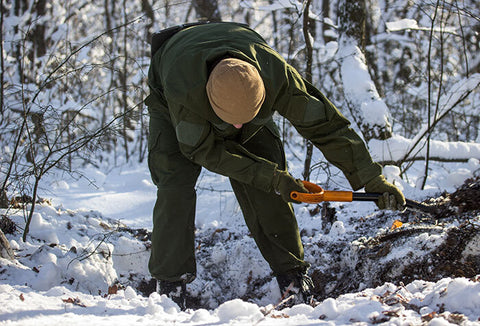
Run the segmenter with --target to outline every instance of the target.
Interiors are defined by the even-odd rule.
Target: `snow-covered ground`
[[[424,322],[430,325],[479,325],[480,283],[461,278],[456,279],[444,279],[436,283],[417,281],[400,288],[388,283],[380,287],[325,300],[314,308],[306,305],[299,305],[279,311],[274,311],[271,306],[261,307],[255,304],[236,299],[221,304],[218,308],[211,310],[202,309],[180,312],[177,306],[164,296],[153,293],[148,298],[140,296],[130,287],[113,295],[104,296],[87,294],[81,291],[72,291],[63,286],[57,286],[45,291],[35,291],[30,286],[0,284],[2,306],[0,315],[5,325],[96,325],[100,324],[121,325],[321,325],[372,324],[387,323],[391,325],[420,325]]]
[[[378,212],[374,203],[330,204],[336,210],[335,221],[329,224],[307,204],[294,205],[307,259],[324,279],[326,291],[337,287],[342,272],[350,271],[357,279],[346,287],[353,291],[337,296],[326,296],[316,306],[299,305],[279,311],[274,308],[281,298],[277,284],[249,234],[227,178],[204,171],[197,185],[196,247],[198,276],[187,288],[199,308],[181,312],[171,300],[148,290],[150,278],[147,267],[149,252],[148,230],[152,227],[151,215],[156,197],[156,190],[150,179],[147,166],[143,163],[101,168],[86,167],[76,173],[81,179],[55,172],[42,179],[40,195],[46,201],[37,205],[26,241],[21,239],[29,204],[23,209],[0,210],[0,218],[7,217],[17,225],[17,232],[6,234],[17,259],[13,261],[0,258],[0,325],[137,325],[343,325],[347,324],[430,325],[480,325],[480,270],[474,278],[442,278],[431,283],[415,277],[409,284],[378,282],[375,260],[362,256],[371,238],[391,232],[392,222],[406,215]],[[403,190],[407,198],[420,201],[453,191],[467,179],[480,174],[480,138],[471,143],[431,140],[428,156],[457,161],[469,159],[468,163],[430,163],[425,189],[419,190],[423,182],[424,162],[416,162],[400,178],[400,170],[392,165],[384,168],[385,177]],[[103,30],[96,6],[81,6],[83,20],[80,39],[73,31],[78,19],[65,19],[65,11],[76,10],[76,4],[65,6],[64,2],[52,2],[52,22],[59,22],[46,38],[61,50],[64,43],[82,45],[54,70],[61,72],[60,76],[50,74],[53,63],[45,59],[32,74],[44,86],[55,79],[77,74],[64,74],[62,65],[98,64],[105,79],[94,77],[84,87],[100,87],[97,81],[118,78],[103,71],[104,61],[116,57],[116,53],[104,53],[104,39],[96,46],[91,38]],[[366,127],[393,121],[371,78],[363,55],[353,43],[338,40],[323,44],[316,40],[326,72],[339,70],[346,101],[369,112],[359,117]],[[415,234],[408,240],[401,239],[378,250],[382,261],[391,267],[389,278],[402,275],[401,263],[414,264],[450,236],[447,231],[460,226],[459,220],[451,218],[444,221],[430,221],[436,232]],[[16,106],[31,87],[37,92],[37,86],[17,80],[16,46],[26,30],[35,30],[44,19],[32,19],[27,12],[24,17],[6,16],[5,41],[8,58],[5,76],[11,75],[6,84],[22,87],[22,98],[12,100]],[[371,140],[368,145],[374,160],[386,162],[401,160],[412,151],[422,157],[428,152],[423,143],[425,132],[434,126],[424,123],[415,139],[407,139],[396,134],[387,141]],[[438,117],[452,109],[462,97],[475,92],[480,84],[480,74],[471,74],[440,91]],[[44,95],[41,91],[33,105],[62,111],[77,107],[97,118],[97,107],[74,102],[77,95],[61,96],[62,104],[52,105],[52,94],[60,90],[52,85]],[[319,164],[311,176],[312,180],[331,190],[349,190],[344,177],[334,168]],[[386,22],[388,32],[375,37],[400,39],[392,31],[430,30],[423,21],[408,19]],[[298,139],[286,152],[292,175],[300,177],[303,167],[303,140]],[[281,0],[259,8],[268,11],[296,7],[295,13],[303,11],[304,2]],[[479,260],[480,238],[476,232],[460,254]],[[190,6],[165,6],[175,20],[190,16]],[[478,113],[477,97],[473,96],[465,107],[465,114],[475,117]],[[426,85],[407,88],[418,99],[427,101]],[[128,82],[139,86],[146,72],[139,69]],[[421,225],[422,220],[414,217],[403,220],[405,228]],[[480,216],[468,216],[468,222],[476,231],[480,229]],[[144,26],[149,22],[138,22],[138,44],[143,44]],[[46,57],[61,59],[64,55],[50,49]],[[440,30],[464,35],[462,31],[443,26]],[[79,88],[75,78],[61,83],[62,90],[68,83]],[[409,39],[404,38],[398,49],[411,47]],[[455,55],[450,57],[449,65],[460,65]],[[263,28],[259,17],[251,19],[259,29]],[[324,162],[317,151],[312,162]],[[331,90],[339,85],[331,86],[327,78],[324,89]],[[6,155],[13,153],[8,144],[3,144]],[[247,1],[239,1],[245,8],[256,5]],[[380,19],[381,10],[372,4]],[[327,15],[321,19],[335,24]],[[426,53],[428,42],[424,42],[422,51]],[[47,80],[42,74],[43,68],[47,69]],[[428,74],[420,67],[415,67],[422,74]],[[262,21],[269,20],[261,13]]]
[[[315,307],[300,305],[279,311],[272,308],[281,299],[278,289],[244,224],[242,216],[226,178],[203,171],[198,183],[197,236],[213,240],[209,245],[204,246],[202,265],[198,269],[198,277],[188,288],[191,294],[202,299],[206,308],[181,312],[171,300],[155,293],[145,296],[133,287],[133,280],[148,279],[148,242],[135,236],[134,231],[142,228],[151,229],[151,212],[155,199],[155,187],[151,182],[146,165],[117,168],[106,175],[95,169],[86,169],[81,173],[89,179],[74,180],[66,176],[52,175],[44,181],[42,195],[51,200],[38,206],[33,216],[30,233],[25,244],[21,239],[21,230],[7,236],[18,260],[13,262],[0,258],[0,323],[7,325],[106,324],[129,325],[319,325],[368,324],[419,325],[427,322],[431,325],[480,325],[480,280],[461,278],[446,278],[433,283],[419,280],[403,286],[389,283],[373,288],[363,288],[355,292],[324,300]],[[333,205],[342,213],[328,234],[320,232],[322,220],[309,214],[309,205],[295,205],[300,226],[306,233],[306,242],[313,238],[331,242],[352,232],[354,226],[351,221],[365,219],[375,215],[375,206],[371,203]],[[399,179],[395,167],[386,167],[385,174],[401,186],[408,198],[423,199],[445,190],[451,191],[478,170],[478,160],[472,160],[468,163],[434,168],[427,190],[421,191]],[[263,296],[256,298],[244,298],[249,277],[256,279],[268,279],[259,291]],[[24,224],[24,211],[2,210],[0,214],[7,215],[22,228]],[[216,269],[228,274],[229,284],[216,283],[212,271]],[[342,178],[338,176],[330,180],[331,187],[342,187]],[[223,291],[227,285],[231,294],[229,300],[221,301]],[[292,164],[292,172],[299,176],[301,164]],[[379,226],[379,230],[388,229],[390,221]],[[323,174],[319,173],[317,182],[325,182]],[[306,258],[312,256],[307,245]],[[471,250],[480,249],[479,244]],[[396,249],[408,251],[406,247]]]

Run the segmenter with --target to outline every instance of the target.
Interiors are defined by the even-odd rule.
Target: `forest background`
[[[408,1],[339,0],[335,1],[243,1],[209,0],[179,1],[122,0],[86,1],[11,0],[2,2],[1,10],[0,141],[0,207],[12,205],[12,199],[27,201],[37,197],[44,175],[59,169],[79,178],[82,166],[92,165],[106,171],[129,162],[144,162],[147,154],[148,114],[143,101],[148,92],[146,80],[150,58],[150,41],[152,33],[174,25],[201,20],[243,22],[255,29],[304,76],[332,100],[351,121],[370,147],[375,159],[384,165],[393,165],[399,167],[399,177],[423,189],[429,176],[429,162],[466,162],[470,159],[480,159],[480,96],[478,89],[480,82],[480,4],[476,1]],[[303,148],[292,152],[304,165],[302,178],[307,179],[318,169],[329,169],[324,163],[311,162],[312,145],[294,136],[295,132],[286,120],[277,117],[285,145],[290,148]],[[425,161],[424,170],[416,180],[408,180],[410,167],[417,161]],[[36,200],[33,201],[24,232],[26,237]]]
[[[290,325],[328,323],[345,324],[357,321],[375,324],[388,321],[406,324],[424,324],[430,320],[469,324],[479,323],[480,209],[480,91],[480,1],[470,0],[377,0],[258,1],[222,0],[155,1],[151,0],[3,0],[0,9],[1,49],[0,82],[0,320],[24,326],[56,323],[100,324],[107,320],[119,324],[224,324],[241,323]],[[225,177],[203,171],[197,183],[196,249],[198,276],[187,288],[194,311],[179,312],[171,301],[158,295],[147,268],[150,247],[151,213],[156,195],[147,168],[148,113],[143,101],[148,93],[146,79],[150,64],[150,35],[165,28],[199,20],[243,22],[256,30],[306,78],[332,100],[366,142],[374,159],[384,165],[384,174],[411,199],[422,201],[434,209],[434,213],[378,211],[373,203],[300,205],[294,206],[319,306],[299,306],[278,312],[273,308],[280,300],[278,286],[242,220],[240,210]],[[332,166],[280,116],[274,117],[281,130],[290,169],[295,176],[311,180],[331,190],[349,188],[342,174]]]

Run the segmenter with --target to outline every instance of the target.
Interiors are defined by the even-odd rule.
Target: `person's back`
[[[179,31],[169,38],[152,58],[152,63],[149,75],[149,87],[167,102],[170,110],[175,114],[180,108],[193,111],[209,121],[218,124],[222,123],[211,109],[205,90],[205,86],[212,69],[221,59],[229,57],[241,59],[251,64],[257,68],[265,83],[267,97],[264,104],[267,112],[259,115],[264,118],[272,115],[274,102],[278,96],[276,89],[278,89],[285,78],[286,61],[270,47],[259,34],[242,24],[228,23],[210,23],[189,27]],[[280,78],[278,74],[284,74]]]

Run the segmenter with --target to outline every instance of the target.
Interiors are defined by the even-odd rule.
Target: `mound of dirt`
[[[463,185],[452,194],[450,195],[450,199],[453,206],[458,207],[460,212],[480,210],[480,177],[479,177],[466,180]]]
[[[425,203],[433,208],[429,216],[407,211],[398,215],[399,219],[404,222],[403,226],[394,230],[388,230],[372,236],[345,239],[344,243],[318,243],[311,246],[327,252],[322,256],[329,258],[325,261],[319,260],[311,273],[316,287],[316,299],[320,300],[369,287],[374,287],[389,282],[398,285],[420,279],[428,281],[437,281],[446,277],[460,277],[475,278],[480,272],[480,179],[467,179],[464,184],[453,193],[430,199]],[[361,233],[367,234],[373,225],[365,224],[361,229]],[[377,218],[393,218],[391,213],[380,213]],[[332,245],[340,249],[332,250]]]

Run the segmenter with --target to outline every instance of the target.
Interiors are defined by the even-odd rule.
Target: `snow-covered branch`
[[[411,30],[428,32],[432,31],[438,33],[447,33],[459,36],[457,32],[456,34],[457,27],[452,26],[436,27],[432,29],[431,27],[425,27],[419,26],[417,21],[413,19],[400,19],[402,20],[391,22],[386,22],[386,27],[388,32],[389,32],[413,31]]]
[[[418,159],[424,159],[426,155],[426,148],[423,146],[426,139],[422,142],[422,146],[418,146],[419,150],[415,152],[414,156],[406,156],[415,141],[414,139],[408,139],[401,136],[395,135],[391,138],[383,141],[374,139],[370,140],[369,145],[370,152],[374,160],[380,163],[397,165],[404,161],[408,161]],[[471,159],[475,159],[480,160],[480,143],[454,142],[448,142],[435,140],[431,140],[430,147],[430,156],[431,160],[457,162],[466,162]]]
[[[341,77],[343,85],[345,98],[354,120],[366,139],[388,139],[391,135],[390,114],[387,106],[381,98],[369,73],[365,57],[363,53],[358,46],[356,41],[350,37],[346,36],[340,40],[337,56],[340,66]]]
[[[397,135],[385,141],[381,141],[373,139],[369,141],[369,146],[375,159],[380,162],[384,162],[400,164],[406,161],[417,160],[428,156],[432,159],[443,161],[456,161],[465,162],[472,158],[480,159],[480,144],[476,143],[458,142],[430,141],[430,153],[427,155],[426,148],[427,136],[441,120],[445,117],[472,92],[480,86],[480,74],[477,73],[467,78],[462,79],[452,86],[450,91],[440,97],[439,102],[439,111],[436,116],[432,118],[432,122],[430,126],[426,125],[418,132],[416,137],[412,139],[408,139]]]

